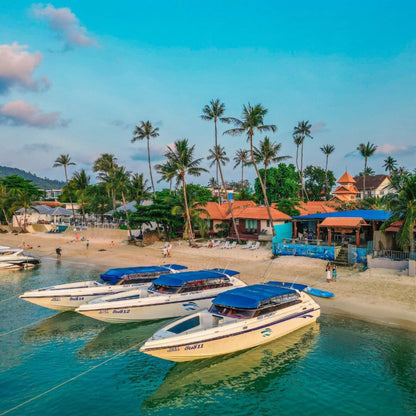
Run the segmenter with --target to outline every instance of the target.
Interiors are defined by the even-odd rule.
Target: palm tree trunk
[[[4,208],[2,207],[3,214],[4,216],[10,231],[11,233],[12,231],[12,226],[11,226],[6,212]]]
[[[183,189],[184,197],[185,209],[187,218],[188,226],[188,237],[189,245],[192,245],[193,236],[193,232],[192,227],[190,215],[187,198],[186,191],[186,187],[185,176],[183,173],[182,175]]]
[[[302,141],[301,150],[301,180],[302,192],[306,200],[309,200],[306,190],[305,183],[304,184],[303,167],[303,143]]]
[[[132,233],[128,217],[128,212],[125,198],[124,193],[125,192],[121,191],[121,194],[124,208],[126,216],[126,221],[128,229],[128,231],[130,239],[132,239]]]
[[[365,166],[364,170],[363,187],[363,199],[365,199],[366,187],[366,181],[367,165],[367,157],[365,157]]]
[[[267,194],[267,165],[265,162],[264,167],[264,187],[266,191]]]
[[[226,199],[228,204],[232,219],[234,229],[237,239],[239,245],[241,243],[237,227],[233,211],[231,202],[228,196],[228,194],[226,191]],[[222,169],[220,163],[220,162],[217,157],[217,166],[219,169],[219,171],[221,178],[222,183],[225,189],[225,181],[223,175]],[[218,149],[217,146],[216,149]]]
[[[326,200],[326,196],[328,193],[328,182],[327,178],[328,164],[328,159],[329,155],[326,155],[326,159],[325,174],[325,198]]]
[[[150,138],[148,135],[147,140],[147,144],[148,158],[149,170],[150,176],[153,192],[154,198],[156,198],[156,196],[154,184],[153,180],[151,164],[150,157]]]
[[[244,180],[243,176],[243,172],[244,166],[243,162],[241,162],[242,167],[241,170],[241,189],[243,189]]]
[[[271,213],[269,204],[265,188],[255,160],[254,150],[253,147],[252,134],[250,134],[250,150],[251,154],[252,162],[255,168],[256,172],[258,178],[263,192],[264,198],[264,200],[268,214],[270,223],[272,230],[273,237],[277,235],[276,234],[274,227],[273,220]]]
[[[83,221],[86,227],[86,218],[85,211],[84,202],[82,199],[81,204],[83,219]]]
[[[116,209],[116,190],[117,189],[113,188],[111,190],[111,195],[113,207],[113,210],[115,213]]]
[[[216,183],[218,191],[219,202],[221,205],[222,200],[221,199],[221,190],[219,184],[219,176],[218,178],[219,170],[219,163],[217,160],[216,167]],[[215,136],[215,150],[217,147],[217,119],[218,118],[214,117]]]
[[[66,182],[69,193],[69,197],[71,205],[72,212],[73,214],[74,226],[76,225],[75,222],[75,212],[74,208],[70,191],[69,186],[68,178],[67,173],[67,167],[68,166],[64,165],[64,169],[65,173]]]

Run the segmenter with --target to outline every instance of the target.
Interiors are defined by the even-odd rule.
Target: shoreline
[[[338,277],[336,282],[327,283],[325,277],[325,260],[304,257],[282,256],[271,260],[271,249],[246,250],[239,247],[232,249],[208,248],[206,247],[192,248],[184,241],[173,241],[172,257],[164,258],[162,254],[162,242],[157,242],[144,248],[126,244],[127,233],[108,233],[104,230],[92,232],[79,233],[89,240],[90,246],[86,248],[86,241],[72,242],[76,237],[73,231],[60,234],[37,233],[23,234],[0,234],[0,245],[21,246],[23,242],[33,247],[29,252],[41,258],[56,259],[55,248],[59,246],[62,250],[62,262],[71,262],[77,264],[87,264],[104,271],[109,268],[174,263],[185,265],[191,270],[216,267],[236,270],[240,272],[240,278],[248,284],[274,280],[302,283],[321,289],[332,291],[335,295],[333,299],[314,298],[321,306],[322,313],[349,317],[382,325],[416,331],[416,278],[402,276],[396,271],[384,269],[368,269],[364,272],[359,272],[353,268],[338,268]],[[114,240],[114,248],[109,244]]]

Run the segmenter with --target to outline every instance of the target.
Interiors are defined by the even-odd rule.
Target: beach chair
[[[225,249],[229,248],[230,243],[227,241],[220,246],[221,249]]]
[[[255,250],[259,248],[260,247],[260,243],[258,240],[254,245],[253,244],[251,248],[250,246],[250,250]]]
[[[244,249],[250,249],[253,245],[253,240],[252,242],[251,240],[247,242],[247,244],[242,246],[241,248]]]
[[[231,249],[236,247],[237,243],[235,240],[233,243],[232,241],[232,243],[228,245],[229,246],[225,248]]]
[[[221,244],[221,240],[215,240],[214,243],[213,247],[216,247],[220,245]]]

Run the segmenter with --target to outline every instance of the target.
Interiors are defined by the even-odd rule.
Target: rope
[[[48,318],[43,318],[39,320],[26,325],[15,329],[7,332],[0,333],[0,337],[2,337],[4,336],[12,333],[25,328],[33,325],[39,323]]]
[[[18,295],[16,295],[2,300],[0,300],[0,303],[2,303],[9,300],[13,299],[18,298]]]
[[[42,397],[55,390],[67,384],[88,373],[103,365],[133,349],[137,347],[141,343],[138,343],[133,346],[121,352],[116,354],[104,361],[92,367],[73,377],[45,391],[19,404],[14,407],[7,410],[0,414],[2,416],[20,408],[21,407]]]

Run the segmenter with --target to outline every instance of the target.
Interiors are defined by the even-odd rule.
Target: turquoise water
[[[141,324],[109,325],[71,312],[59,313],[20,300],[17,296],[27,290],[53,284],[96,278],[99,271],[87,266],[45,260],[40,268],[30,271],[0,271],[0,415],[13,408],[9,415],[98,415],[102,416],[133,415],[286,415],[416,415],[416,334],[398,329],[385,328],[355,320],[323,316],[319,320],[319,324],[305,328],[270,344],[240,353],[208,360],[176,364],[139,353],[139,345],[168,320]]]

